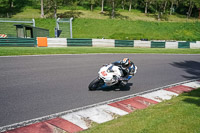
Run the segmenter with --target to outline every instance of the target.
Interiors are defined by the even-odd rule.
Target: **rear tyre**
[[[88,87],[90,91],[92,91],[96,90],[102,86],[101,82],[102,84],[102,79],[97,78],[95,79],[90,83]]]

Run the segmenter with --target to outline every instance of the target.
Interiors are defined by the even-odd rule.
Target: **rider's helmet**
[[[130,65],[130,59],[128,58],[124,58],[121,62],[122,68],[125,69],[129,67]]]

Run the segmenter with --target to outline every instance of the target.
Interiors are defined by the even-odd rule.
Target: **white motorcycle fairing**
[[[117,66],[115,66],[111,64],[110,65],[106,65],[99,69],[101,70],[98,72],[100,78],[104,80],[106,86],[111,86],[118,83],[118,79],[122,76],[123,76],[123,74],[119,67]]]

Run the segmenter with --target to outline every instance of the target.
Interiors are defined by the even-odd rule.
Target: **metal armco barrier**
[[[48,47],[67,47],[67,39],[65,38],[47,38]]]
[[[113,39],[92,39],[92,46],[95,47],[115,47],[115,40]]]
[[[70,46],[92,46],[92,39],[67,39],[67,45]]]
[[[190,42],[178,42],[178,48],[190,48]]]
[[[0,46],[7,47],[35,47],[37,46],[37,42],[36,39],[32,38],[0,38]]]
[[[165,48],[165,44],[166,46],[165,42],[156,42],[152,41],[151,44],[151,48]]]
[[[78,46],[97,47],[127,47],[146,48],[165,48],[174,49],[183,48],[200,49],[200,41],[195,41],[191,42],[187,41],[151,41],[131,40],[124,40],[104,39],[78,39],[60,38],[47,38],[47,47],[59,47]],[[38,46],[39,48],[39,44],[37,44],[37,40],[32,38],[0,38],[0,46],[14,46],[29,47],[33,47]]]
[[[115,47],[134,47],[134,41],[132,40],[115,40]]]

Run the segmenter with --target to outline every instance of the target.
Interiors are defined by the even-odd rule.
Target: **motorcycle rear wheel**
[[[96,90],[102,86],[103,85],[102,82],[103,84],[102,79],[98,78],[95,79],[90,83],[88,87],[90,91],[92,91]]]

